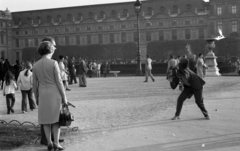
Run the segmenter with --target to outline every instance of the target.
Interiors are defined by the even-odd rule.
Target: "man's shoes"
[[[211,120],[211,117],[209,115],[205,117],[207,120]]]
[[[28,113],[26,111],[22,111],[23,114]]]
[[[155,82],[155,79],[152,79],[153,82]]]
[[[14,113],[14,109],[12,108],[9,110],[13,113]]]
[[[170,120],[177,120],[181,118],[179,116],[175,116]]]
[[[49,144],[46,142],[42,142],[41,140],[40,144],[43,145],[47,146]]]
[[[71,91],[71,89],[67,88],[66,91]]]
[[[59,139],[59,142],[64,142],[64,139]]]

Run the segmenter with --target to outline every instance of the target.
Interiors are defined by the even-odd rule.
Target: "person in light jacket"
[[[25,66],[27,68],[20,72],[20,73],[18,77],[17,84],[21,91],[22,95],[22,113],[26,113],[27,111],[27,98],[28,96],[29,104],[31,110],[36,109],[36,104],[34,100],[32,88],[33,81],[32,80],[32,72],[30,71],[32,68],[32,64],[29,62],[27,62]]]

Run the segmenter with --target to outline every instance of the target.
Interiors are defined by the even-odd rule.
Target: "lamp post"
[[[137,13],[137,33],[138,37],[137,42],[137,67],[136,74],[137,76],[142,75],[141,59],[139,58],[141,57],[140,50],[140,37],[139,22],[139,14],[141,11],[141,5],[142,5],[140,1],[138,0],[134,3],[134,4],[136,15]]]

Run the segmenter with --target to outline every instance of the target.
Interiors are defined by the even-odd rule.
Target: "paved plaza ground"
[[[194,102],[194,98],[187,100],[184,104],[181,116],[181,120],[174,121],[170,120],[174,115],[175,111],[176,101],[180,91],[170,89],[169,83],[164,76],[156,76],[156,81],[152,82],[144,83],[144,77],[119,77],[97,78],[88,79],[88,87],[84,88],[73,85],[69,87],[73,90],[67,92],[68,100],[77,107],[70,109],[75,116],[75,120],[70,127],[79,127],[78,132],[71,132],[61,137],[66,140],[61,146],[65,146],[67,151],[75,151],[79,150],[86,151],[197,151],[201,150],[222,151],[233,151],[240,150],[240,78],[236,76],[232,77],[228,76],[224,77],[208,77],[205,79],[207,83],[204,88],[205,104],[212,118],[211,120],[206,120]],[[20,122],[29,121],[37,124],[37,110],[30,111],[26,114],[21,114],[21,95],[19,91],[16,94],[15,114],[6,115],[6,106],[5,99],[1,94],[0,99],[0,119],[8,121],[15,119],[19,120]],[[37,142],[36,144],[15,149],[15,151],[41,151],[46,150],[46,147],[41,145]]]

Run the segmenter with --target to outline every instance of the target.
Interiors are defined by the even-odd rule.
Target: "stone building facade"
[[[12,43],[12,17],[10,12],[7,8],[5,11],[0,11],[0,56],[3,58],[10,56],[13,50]]]
[[[4,44],[0,43],[1,55],[3,57],[7,57],[12,61],[17,59],[21,61],[21,49],[28,47],[37,47],[43,37],[50,36],[54,37],[58,45],[81,45],[104,44],[136,42],[138,38],[137,29],[137,20],[133,2],[85,6],[60,8],[28,11],[16,12],[10,13],[7,9],[5,12],[5,19],[0,17],[1,23],[5,23],[3,27],[0,26],[1,32],[1,36],[5,37]],[[145,56],[146,50],[146,45],[151,41],[187,40],[204,39],[212,35],[216,35],[217,29],[219,28],[223,29],[223,33],[227,36],[232,33],[238,33],[239,28],[240,0],[211,0],[209,3],[202,0],[150,0],[148,1],[142,1],[142,7],[140,15],[140,45],[142,56]]]

